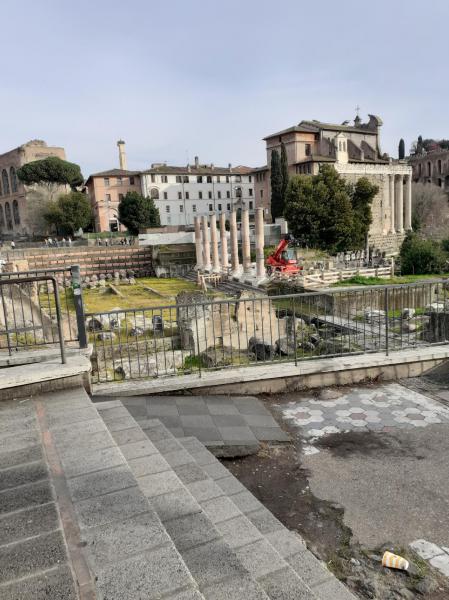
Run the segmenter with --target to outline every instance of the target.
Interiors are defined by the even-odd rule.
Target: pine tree
[[[282,213],[284,212],[285,204],[286,192],[288,184],[289,179],[288,166],[288,161],[286,149],[284,142],[281,145],[281,164],[282,186],[281,190],[282,200]]]
[[[273,222],[278,217],[282,217],[284,208],[283,204],[282,189],[282,178],[280,157],[278,151],[274,149],[271,156],[271,210]]]
[[[401,138],[399,144],[398,150],[398,154],[399,160],[403,160],[405,157],[405,144],[404,139]]]

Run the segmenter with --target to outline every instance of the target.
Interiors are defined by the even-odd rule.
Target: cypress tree
[[[399,144],[398,150],[398,154],[399,160],[403,160],[405,157],[405,144],[404,139],[401,138]]]
[[[282,200],[282,213],[284,213],[286,192],[288,184],[289,179],[288,168],[288,162],[285,144],[283,142],[281,145],[281,164],[282,186],[281,190]]]
[[[283,216],[282,180],[281,165],[278,151],[274,149],[271,155],[271,210],[273,222],[274,222],[275,218]]]

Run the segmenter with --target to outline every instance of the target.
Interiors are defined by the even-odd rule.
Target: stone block
[[[2,587],[1,594],[3,600],[17,600],[22,599],[43,600],[77,600],[78,596],[76,592],[70,568],[64,564],[56,569],[25,578]]]
[[[213,523],[218,523],[241,515],[240,511],[234,503],[226,496],[220,496],[222,497],[215,498],[202,503],[202,508]]]
[[[170,470],[170,466],[164,458],[160,454],[156,453],[151,455],[128,460],[128,464],[135,477],[140,477],[151,474],[164,472]]]
[[[334,577],[327,581],[322,583],[317,586],[312,588],[312,591],[317,599],[326,598],[332,598],[332,600],[357,600],[356,596],[355,596],[341,583]],[[449,576],[449,570],[448,573]]]
[[[265,535],[266,538],[282,557],[285,558],[306,550],[306,546],[304,540],[296,533],[283,528],[272,532]],[[233,500],[236,499],[234,495]]]
[[[109,563],[124,560],[130,556],[160,546],[169,544],[170,540],[165,530],[155,512],[150,510],[148,512],[125,519],[116,521],[97,527],[89,528],[83,531],[81,540],[87,544],[86,548],[89,554],[95,570]]]
[[[247,427],[246,419],[243,415],[239,414],[231,414],[229,415],[214,415],[212,418],[214,423],[218,428],[227,427]]]
[[[0,493],[0,514],[3,514],[47,503],[53,500],[53,494],[52,489],[48,480],[44,480],[39,482],[22,486],[19,488],[14,488]]]
[[[107,422],[107,427],[110,432],[114,432],[132,428],[136,426],[136,421],[131,415],[127,414],[127,416],[124,416],[117,419],[112,419]]]
[[[224,466],[216,459],[215,462],[207,464],[202,466],[203,471],[213,480],[221,479],[225,477],[229,476],[230,473],[228,469]]]
[[[314,587],[333,578],[333,576],[323,563],[316,558],[310,551],[306,550],[295,555],[288,557],[286,560],[305,582],[309,587]]]
[[[256,511],[249,513],[247,516],[248,518],[259,531],[264,535],[280,529],[284,529],[284,527],[280,521],[267,509],[264,507]]]
[[[28,538],[52,531],[59,528],[59,518],[55,503],[49,503],[47,504],[8,514],[0,517],[0,538],[1,544],[7,544],[19,541],[24,538]]]
[[[158,452],[158,451],[151,441],[147,439],[119,446],[121,451],[127,460],[145,456],[149,456]]]
[[[79,423],[86,421],[94,420],[98,420],[98,413],[95,407],[93,405],[85,408],[70,410],[59,412],[53,415],[48,415],[47,418],[48,425],[50,429],[55,429],[59,427],[64,427],[70,424]]]
[[[239,508],[241,512],[245,514],[249,512],[257,510],[263,507],[263,506],[250,492],[246,490],[233,495],[232,498],[232,502]]]
[[[246,426],[237,426],[233,427],[220,427],[219,430],[224,443],[237,443],[242,445],[246,445],[257,444],[257,439],[254,435],[250,428]]]
[[[193,483],[197,481],[201,481],[208,478],[207,477],[202,468],[193,462],[172,468],[182,482],[186,485]]]
[[[202,414],[198,415],[180,415],[181,425],[184,428],[215,428],[214,422],[211,416],[207,414]]]
[[[207,596],[216,600],[268,600],[268,597],[256,582],[255,582],[248,576],[242,575],[237,577],[214,584],[208,587],[206,591]]]
[[[24,484],[37,482],[48,477],[47,465],[39,461],[31,463],[19,465],[0,471],[0,491],[19,486]]]
[[[221,434],[218,428],[210,427],[212,428],[204,427],[183,427],[184,433],[188,436],[193,436],[195,437],[204,444],[207,445],[214,442],[219,442],[223,443],[223,439]]]
[[[120,431],[111,432],[111,434],[116,443],[120,446],[140,441],[147,439],[147,437],[140,427],[134,425],[134,427]]]
[[[423,539],[420,539],[410,543],[410,546],[419,556],[425,560],[435,557],[435,556],[443,554],[444,552],[440,547],[433,543]]]
[[[279,427],[256,427],[252,426],[250,429],[255,437],[259,440],[263,441],[267,441],[290,442],[290,437]]]
[[[234,476],[230,475],[222,479],[217,480],[218,485],[226,495],[230,496],[247,490],[244,485],[239,482]]]
[[[206,479],[202,481],[197,481],[187,486],[189,491],[198,502],[203,502],[203,501],[222,496],[224,495],[223,490],[213,481],[209,479]]]
[[[219,535],[217,531],[208,517],[201,513],[195,513],[165,522],[165,527],[169,536],[170,536],[179,552],[183,553],[184,551],[213,540],[218,539]]]
[[[14,579],[32,575],[38,571],[48,569],[66,561],[66,557],[65,546],[62,534],[59,530],[15,543],[0,547],[0,583],[4,583]]]
[[[175,467],[193,462],[193,457],[185,450],[174,450],[176,451],[169,452],[164,455],[165,459],[171,467]]]
[[[138,487],[133,487],[96,497],[80,501],[75,504],[75,509],[78,515],[79,524],[80,528],[92,527],[101,525],[148,511],[148,502]]]
[[[139,478],[139,486],[147,497],[151,498],[174,491],[182,487],[182,484],[174,472],[170,471],[148,475]]]
[[[294,600],[317,600],[317,598],[306,584],[298,578],[292,576],[292,571],[286,567],[286,569],[267,575],[259,580],[259,584],[271,599]],[[332,600],[336,600],[333,596],[329,596]]]
[[[110,434],[107,430],[103,431],[99,431],[91,434],[83,435],[80,434],[77,440],[64,441],[63,439],[58,437],[56,445],[60,459],[72,459],[77,457],[82,447],[83,452],[89,451],[94,454],[97,450],[116,446]]]
[[[105,448],[92,452],[88,449],[80,448],[78,454],[71,455],[69,457],[61,460],[66,478],[74,477],[92,472],[119,466],[124,464],[123,456],[116,446],[115,447]]]
[[[175,549],[170,545],[153,551],[140,554],[122,562],[110,564],[98,573],[97,587],[102,598],[116,598],[122,600],[135,600],[139,598],[157,598],[183,587],[192,586],[193,582]]]
[[[216,524],[217,529],[221,534],[225,542],[233,549],[256,541],[262,538],[261,534],[253,524],[249,522],[245,516],[241,515],[227,521],[221,522]]]
[[[124,489],[136,486],[136,481],[127,465],[120,466],[93,472],[67,480],[68,487],[72,498],[74,502]]]
[[[201,511],[201,508],[198,503],[188,491],[184,487],[171,492],[151,498],[151,505],[157,513],[162,522],[173,519],[177,519],[186,515],[197,513]]]
[[[273,548],[264,538],[253,543],[240,547],[235,550],[237,556],[243,565],[248,571],[253,578],[258,579],[268,574],[282,569],[287,566],[285,562]]]
[[[247,576],[247,573],[237,558],[234,552],[221,540],[217,540],[202,545],[187,551],[183,553],[184,560],[189,570],[201,589],[204,587],[228,578]]]
[[[178,443],[176,439],[175,440],[167,430],[167,435],[171,436],[161,440],[153,440],[154,445],[158,449],[160,453],[164,455],[168,453],[181,450],[182,446]]]
[[[108,408],[101,407],[99,410],[101,417],[105,423],[109,423],[109,422],[117,420],[117,419],[126,418],[130,416],[128,411],[123,405],[119,404],[119,405],[114,407]]]
[[[0,456],[4,453],[8,453],[20,451],[24,451],[33,447],[40,444],[39,436],[36,431],[32,431],[27,433],[19,435],[18,434],[14,434],[10,436],[0,437]]]
[[[20,450],[0,452],[0,465],[2,469],[6,469],[18,465],[35,461],[40,461],[43,457],[42,448],[40,444],[36,444]]]

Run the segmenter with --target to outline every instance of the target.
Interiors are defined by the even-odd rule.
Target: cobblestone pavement
[[[447,577],[449,577],[449,548],[444,546],[441,547],[433,543],[423,539],[419,539],[411,543],[410,545],[420,557],[429,562],[434,567]]]
[[[276,406],[277,410],[281,412],[282,418],[289,422],[289,425],[300,429],[305,442],[303,450],[306,455],[320,451],[313,445],[316,440],[326,435],[352,431],[392,432],[399,428],[422,428],[436,424],[449,424],[449,409],[441,405],[436,401],[396,383],[378,385],[374,388],[362,387],[352,388],[348,391],[334,390],[326,390],[327,394],[320,397],[303,397],[299,400]]]

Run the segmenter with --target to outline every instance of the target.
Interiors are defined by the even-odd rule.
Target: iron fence
[[[58,344],[60,349],[62,363],[66,362],[62,314],[57,280],[55,276],[44,275],[38,276],[15,278],[1,278],[0,283],[0,296],[2,307],[0,318],[0,350],[6,348],[10,356],[15,350],[35,348],[45,345]],[[45,314],[36,299],[39,295],[40,285],[45,285],[47,295],[52,296],[54,305],[52,314]]]
[[[446,282],[438,280],[412,284],[355,288],[334,288],[317,292],[269,296],[244,291],[239,298],[209,301],[206,296],[194,294],[182,304],[85,314],[88,339],[93,345],[93,377],[95,382],[179,375],[196,372],[201,377],[202,371],[268,363],[298,362],[321,357],[348,356],[376,352],[389,352],[433,344],[445,344],[449,339],[449,302]]]
[[[84,333],[84,322],[79,269],[78,265],[67,268],[45,268],[26,271],[0,272],[1,294],[1,307],[0,312],[3,316],[3,330],[8,329],[12,331],[16,331],[14,349],[17,351],[23,349],[29,349],[58,342],[53,332],[60,321],[62,336],[65,342],[79,342],[80,347],[86,347],[87,343]],[[4,339],[0,343],[0,349],[7,347]],[[0,335],[4,332],[0,328]]]

